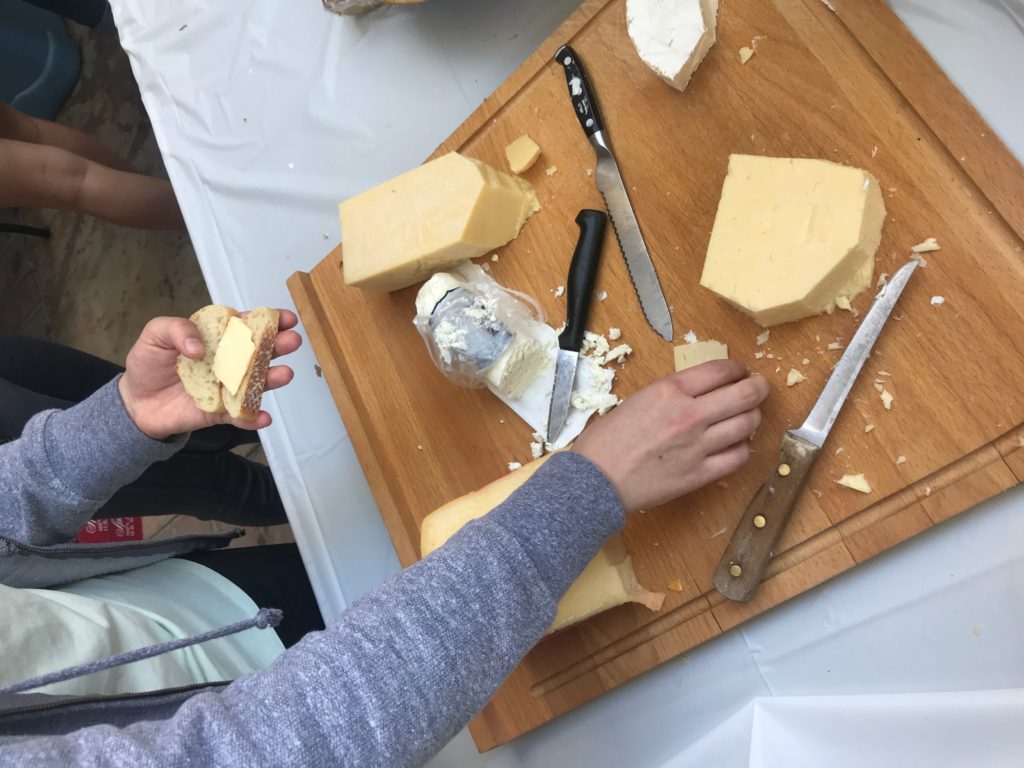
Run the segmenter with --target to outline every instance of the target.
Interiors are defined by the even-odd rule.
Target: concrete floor
[[[149,232],[124,228],[72,213],[22,209],[18,214],[22,223],[49,228],[53,234],[49,241],[27,236],[0,234],[0,330],[47,338],[121,364],[145,322],[157,315],[187,316],[211,300],[187,233]],[[90,134],[124,157],[141,173],[166,178],[166,173],[127,58],[118,41],[116,31],[109,18],[94,31],[72,24],[72,33],[82,49],[82,72],[78,82],[56,120]],[[215,530],[228,526],[192,520],[184,509],[182,515],[144,520],[146,537]],[[294,541],[289,526],[252,529],[235,546]],[[254,460],[265,462],[260,446],[244,451]],[[8,221],[13,212],[3,212]]]

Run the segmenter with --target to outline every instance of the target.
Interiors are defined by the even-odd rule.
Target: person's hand
[[[666,377],[638,392],[609,414],[593,423],[575,442],[573,450],[592,461],[608,478],[617,491],[627,512],[660,505],[714,481],[740,468],[749,458],[749,439],[761,422],[759,406],[769,392],[768,382],[760,375],[749,376],[744,366],[736,361],[723,360],[709,362]]]
[[[195,359],[202,359],[204,348],[196,326],[188,318],[160,317],[150,321],[127,356],[125,373],[119,383],[120,393],[129,414],[141,431],[153,439],[164,440],[171,436],[218,424],[231,424],[244,429],[258,429],[271,425],[271,416],[262,410],[257,419],[250,421],[232,418],[226,413],[207,413],[200,410],[185,390],[176,372],[176,361],[179,354]],[[302,339],[293,329],[298,322],[294,312],[281,309],[279,319],[279,331],[274,348],[274,357],[290,354],[300,347]],[[294,373],[289,366],[273,366],[268,370],[266,390],[281,388],[292,380]]]

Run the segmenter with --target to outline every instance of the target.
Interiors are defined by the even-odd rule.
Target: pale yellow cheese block
[[[713,340],[707,340],[675,346],[674,351],[675,370],[678,372],[713,360],[728,359],[728,347],[723,343]]]
[[[660,610],[665,594],[649,592],[639,584],[621,536],[617,535],[609,540],[573,583],[558,604],[556,616],[548,632],[554,632],[609,609],[628,602],[640,603],[652,610]],[[486,514],[501,503],[523,484],[549,459],[550,455],[535,461],[475,491],[446,504],[426,517],[421,525],[421,555],[425,556],[439,547],[467,523]]]
[[[213,371],[215,376],[232,395],[237,395],[240,385],[248,370],[256,350],[251,331],[244,321],[237,317],[231,317],[219,342],[213,362]]]
[[[524,134],[507,146],[505,152],[511,171],[516,174],[521,174],[528,170],[535,164],[541,153],[541,148],[532,138]]]
[[[343,243],[343,271],[346,284],[374,290],[394,291],[424,280],[434,273],[482,255],[515,239],[528,216],[540,209],[537,199],[528,182],[500,172],[479,161],[451,152],[341,203],[339,209]]]
[[[878,182],[866,171],[820,160],[779,158],[732,155],[730,161],[700,283],[746,313],[763,326],[771,326],[834,310],[837,297],[851,298],[869,287],[886,211]]]

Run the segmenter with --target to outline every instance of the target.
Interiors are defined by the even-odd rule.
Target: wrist
[[[118,390],[123,404],[130,419],[141,432],[151,439],[158,441],[164,441],[171,435],[161,434],[145,423],[144,417],[144,409],[140,408],[137,400],[134,395],[128,374],[124,373],[118,381]]]

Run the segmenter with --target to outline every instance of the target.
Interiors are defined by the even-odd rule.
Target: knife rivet
[[[778,471],[779,476],[785,477],[789,475],[791,471],[791,467],[785,463],[779,464]]]
[[[753,518],[753,523],[756,528],[764,528],[766,524],[766,519],[763,515],[758,515]]]
[[[742,575],[742,567],[738,564],[732,564],[729,569],[730,575],[734,577],[738,577]]]

